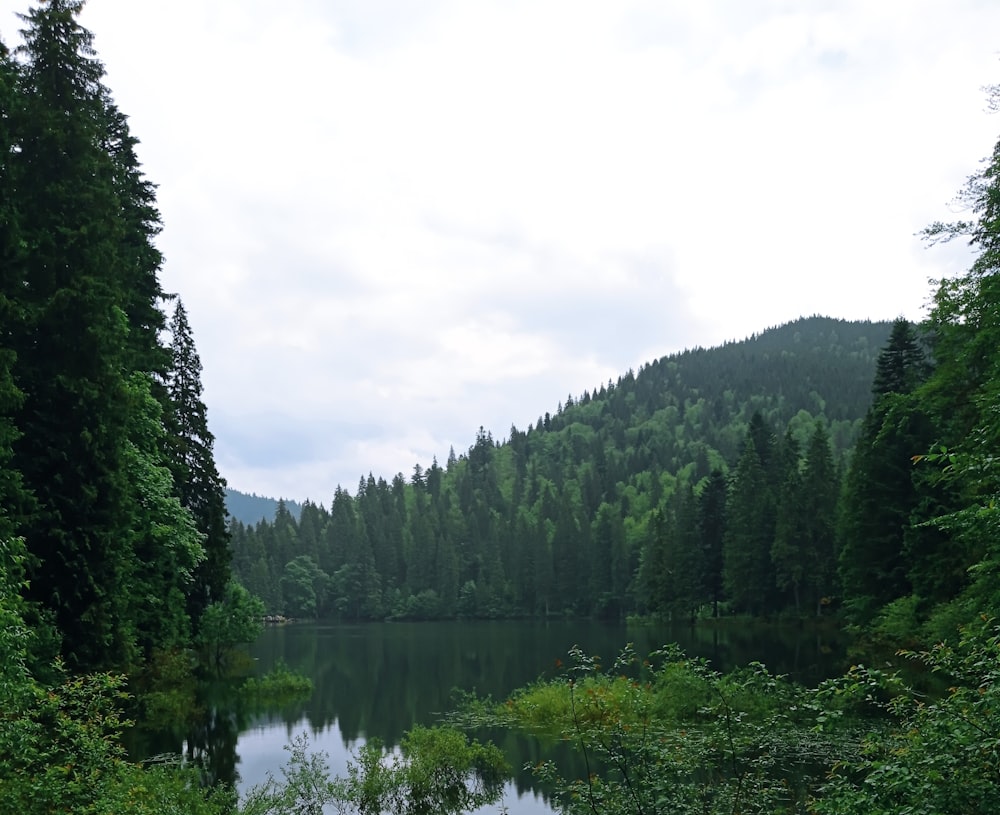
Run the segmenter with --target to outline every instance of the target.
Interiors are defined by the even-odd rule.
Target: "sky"
[[[936,278],[962,272],[970,258],[962,246],[927,249],[914,234],[931,221],[956,216],[951,199],[995,143],[1000,119],[988,115],[982,86],[1000,83],[1000,2],[987,0],[342,0],[89,0],[80,21],[92,31],[114,99],[129,119],[146,176],[158,185],[164,288],[184,301],[203,364],[204,394],[219,470],[235,490],[329,504],[338,485],[354,493],[361,476],[391,477],[468,450],[481,426],[500,441],[565,401],[668,353],[721,344],[812,313],[850,319],[922,318]],[[0,0],[0,37],[12,47],[28,0]]]

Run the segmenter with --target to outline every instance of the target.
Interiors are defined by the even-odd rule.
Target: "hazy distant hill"
[[[279,499],[249,494],[226,488],[226,507],[231,517],[247,525],[254,525],[262,520],[273,521],[278,505]],[[290,513],[297,519],[301,516],[301,505],[295,501],[285,500],[285,504]]]

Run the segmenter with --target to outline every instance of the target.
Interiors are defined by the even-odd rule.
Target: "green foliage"
[[[627,647],[605,673],[599,660],[573,648],[563,677],[534,684],[496,705],[473,700],[455,718],[466,726],[501,725],[570,743],[582,755],[587,774],[579,778],[563,778],[554,762],[544,761],[531,769],[557,792],[560,812],[569,813],[765,813],[801,811],[818,784],[822,769],[841,755],[843,736],[816,728],[815,695],[755,665],[727,675],[717,674],[702,660],[687,657],[674,647],[661,650],[639,665],[633,652]]]
[[[132,407],[129,423],[129,438],[124,451],[123,462],[132,493],[133,538],[130,547],[133,553],[129,617],[135,621],[136,637],[146,657],[155,649],[187,646],[190,641],[190,621],[185,608],[185,597],[190,588],[196,570],[205,558],[204,537],[197,529],[193,517],[174,494],[174,484],[169,470],[163,462],[161,452],[166,436],[161,418],[162,409],[150,392],[150,380],[146,375],[136,373],[129,379],[128,392]]]
[[[865,694],[887,716],[888,725],[875,728],[864,739],[860,756],[839,763],[817,802],[816,811],[833,815],[887,815],[904,812],[916,815],[986,815],[1000,810],[1000,638],[992,621],[966,628],[956,646],[939,645],[931,651],[904,654],[942,677],[949,685],[942,695],[932,698],[894,679],[861,671],[843,680],[838,688],[845,693],[856,692],[859,684],[866,686]]]
[[[326,594],[331,583],[330,577],[323,572],[309,555],[300,555],[286,564],[280,583],[284,600],[284,614],[296,618],[314,618],[317,614],[318,608],[324,603]]]
[[[313,691],[312,681],[306,676],[300,673],[291,671],[285,663],[280,660],[271,670],[260,677],[251,677],[244,681],[239,690],[240,696],[258,704],[262,702],[283,702],[298,699],[307,698]]]
[[[779,586],[792,591],[796,613],[800,612],[804,604],[818,616],[822,614],[824,607],[837,592],[836,569],[836,552],[834,541],[839,482],[834,466],[829,435],[824,425],[817,421],[807,443],[805,459],[800,472],[793,442],[786,435],[786,449],[793,453],[786,467],[778,505],[775,535],[770,551]]]
[[[196,773],[172,765],[146,769],[127,760],[119,739],[128,723],[120,714],[125,697],[125,677],[104,673],[73,677],[63,674],[59,681],[50,685],[40,683],[28,669],[34,635],[21,616],[26,604],[19,598],[26,556],[24,544],[16,540],[0,541],[0,710],[0,787],[3,791],[3,811],[35,815],[64,812],[110,815],[114,813],[189,813],[203,815],[227,813],[233,798],[223,790],[210,794],[201,790]],[[62,665],[55,665],[52,672],[62,674]]]
[[[167,425],[169,432],[166,439],[175,492],[181,504],[191,515],[195,527],[202,538],[204,554],[194,571],[186,593],[188,613],[197,627],[206,606],[221,599],[230,576],[230,556],[225,503],[225,480],[218,474],[213,455],[214,436],[208,428],[207,410],[202,399],[201,363],[183,304],[178,298],[169,328],[171,335],[170,364],[166,379]]]
[[[762,452],[748,431],[748,438],[731,481],[730,498],[727,508],[727,529],[724,545],[724,583],[727,594],[738,611],[761,614],[769,612],[774,592],[775,580],[771,565],[771,552],[775,531],[775,498],[769,472],[761,458],[764,451],[770,464],[770,450],[765,448]]]
[[[235,581],[229,581],[223,599],[213,603],[205,609],[197,642],[208,660],[220,675],[231,650],[238,645],[255,641],[263,629],[264,604]]]
[[[883,606],[868,628],[869,636],[876,641],[880,640],[895,644],[912,642],[917,638],[920,630],[920,622],[919,613],[920,599],[912,594],[895,599]]]
[[[147,727],[168,729],[175,722],[188,720],[198,709],[196,698],[197,690],[192,654],[188,649],[156,650],[145,665],[143,671],[129,683],[133,689],[140,712],[134,715]]]
[[[338,800],[336,787],[329,777],[329,766],[324,753],[310,753],[307,736],[301,734],[293,739],[292,743],[285,748],[291,753],[288,763],[282,770],[284,780],[280,782],[270,775],[265,783],[253,786],[241,801],[240,811],[242,815],[322,815],[325,806],[335,804]]]
[[[562,675],[520,689],[500,703],[468,696],[450,723],[465,728],[498,727],[527,732],[547,743],[560,742],[577,750],[584,768],[580,776],[564,776],[556,762],[543,760],[529,767],[555,794],[554,807],[567,815],[650,815],[814,812],[828,815],[910,813],[932,815],[992,813],[1000,806],[1000,629],[987,621],[965,630],[956,646],[941,645],[927,652],[903,653],[939,678],[940,692],[917,690],[897,675],[859,666],[811,691],[753,664],[723,675],[670,646],[639,662],[629,646],[605,670],[600,659],[573,648]],[[272,780],[250,792],[241,810],[246,814],[321,812],[324,806],[344,813],[460,813],[497,801],[505,774],[500,754],[448,727],[411,730],[396,753],[370,741],[348,766],[348,777],[330,780],[323,755],[310,755],[305,737],[295,739],[283,782]]]
[[[23,252],[18,255],[17,319],[6,334],[16,358],[13,374],[25,397],[13,419],[20,434],[13,444],[13,464],[38,502],[18,527],[32,553],[31,598],[54,613],[68,663],[75,668],[124,667],[135,659],[135,625],[128,608],[131,502],[125,464],[128,429],[128,376],[135,368],[137,327],[128,322],[137,273],[124,246],[130,224],[121,216],[126,203],[114,182],[118,167],[107,147],[113,116],[90,34],[76,22],[82,3],[61,1],[43,4],[25,14],[24,44],[16,51],[19,102],[8,122],[16,149],[7,151],[5,164],[16,193],[13,203]]]

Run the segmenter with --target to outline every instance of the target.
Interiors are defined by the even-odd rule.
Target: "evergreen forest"
[[[691,618],[699,614],[829,613],[839,599],[834,528],[842,473],[862,427],[881,353],[894,326],[811,317],[717,348],[692,350],[663,358],[564,402],[523,431],[513,426],[502,443],[482,428],[470,449],[391,480],[362,477],[354,494],[338,487],[329,508],[306,501],[297,518],[282,502],[271,521],[232,524],[233,569],[238,579],[273,611],[295,617],[318,616],[354,619],[582,615],[614,618],[636,613]],[[897,331],[913,331],[901,320]]]
[[[609,675],[591,655],[572,653],[568,676],[535,685],[498,706],[471,700],[465,721],[550,734],[603,755],[606,776],[565,781],[544,761],[535,769],[566,794],[563,812],[897,812],[995,812],[1000,805],[998,673],[1000,442],[1000,140],[958,197],[964,219],[927,226],[925,241],[968,241],[976,257],[966,272],[936,281],[924,321],[853,322],[809,316],[741,340],[666,356],[566,400],[500,439],[482,427],[467,450],[386,480],[369,474],[323,503],[277,504],[272,518],[229,519],[202,392],[200,359],[181,296],[162,290],[156,186],[144,176],[127,116],[115,105],[90,33],[78,23],[83,0],[43,0],[22,15],[21,46],[0,46],[0,812],[274,813],[320,811],[321,799],[353,812],[457,812],[492,801],[503,766],[497,752],[450,729],[414,729],[396,751],[367,744],[345,782],[324,781],[322,762],[294,741],[285,782],[270,780],[240,803],[231,789],[203,789],[196,768],[177,761],[134,763],[121,741],[139,692],[160,683],[223,675],[232,646],[254,639],[265,613],[355,621],[517,617],[656,618],[695,622],[718,618],[828,618],[874,640],[926,650],[909,654],[951,683],[933,697],[863,666],[819,689],[801,689],[755,665],[727,677],[668,648],[641,664],[626,647]],[[822,782],[796,773],[823,766]],[[787,755],[807,763],[786,772]]]

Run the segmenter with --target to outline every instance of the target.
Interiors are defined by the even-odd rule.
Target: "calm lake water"
[[[397,746],[404,731],[416,724],[432,724],[454,706],[454,688],[500,698],[530,681],[556,673],[556,665],[574,645],[609,661],[630,641],[640,655],[675,641],[691,655],[706,657],[721,671],[758,659],[771,669],[810,684],[844,669],[845,643],[834,630],[730,624],[719,627],[631,627],[591,622],[468,622],[362,624],[300,623],[270,627],[249,650],[257,673],[268,671],[279,660],[312,678],[315,690],[308,701],[264,714],[238,710],[227,701],[226,686],[206,691],[206,722],[177,745],[179,734],[144,734],[142,753],[184,751],[206,763],[213,777],[234,780],[241,791],[265,779],[269,771],[278,778],[289,754],[284,748],[296,734],[306,733],[312,748],[327,753],[332,773],[345,774],[348,759],[369,737]],[[511,815],[533,815],[552,811],[521,765],[543,757],[536,742],[504,733],[498,742],[518,772],[503,801]],[[564,771],[572,771],[573,755],[555,756]]]

